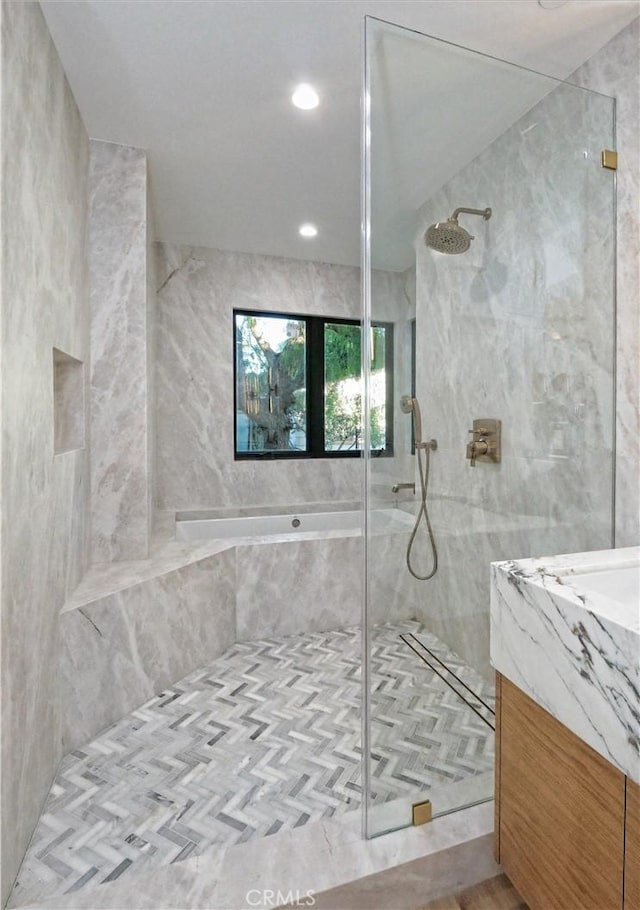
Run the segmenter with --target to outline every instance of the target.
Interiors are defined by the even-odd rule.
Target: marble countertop
[[[640,547],[493,563],[491,569],[491,665],[625,774],[640,784],[640,602],[637,595],[640,576]]]

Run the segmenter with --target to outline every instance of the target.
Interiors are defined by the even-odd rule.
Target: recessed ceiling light
[[[302,224],[299,229],[299,234],[303,237],[308,238],[312,238],[317,236],[318,230],[315,225],[308,223]]]
[[[544,9],[554,10],[563,6],[566,4],[567,0],[538,0],[539,5]]]
[[[319,104],[319,96],[312,86],[306,83],[303,83],[297,86],[291,97],[292,103],[297,107],[304,110],[310,110],[316,108]]]

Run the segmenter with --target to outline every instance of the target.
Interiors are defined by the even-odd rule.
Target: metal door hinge
[[[617,170],[618,160],[618,155],[616,151],[608,149],[603,149],[601,159],[602,167],[611,170]]]
[[[412,825],[417,826],[422,825],[431,821],[432,819],[432,805],[429,799],[412,805]]]

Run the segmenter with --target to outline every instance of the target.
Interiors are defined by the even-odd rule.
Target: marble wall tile
[[[183,510],[361,499],[362,466],[359,460],[233,461],[233,412],[232,309],[236,307],[360,319],[360,272],[355,268],[248,254],[155,244],[158,260],[157,411],[157,480],[159,509]],[[401,288],[397,276],[379,277],[381,307],[379,318],[397,319],[398,305],[388,302]]]
[[[61,753],[58,709],[58,612],[86,567],[88,463],[86,448],[54,455],[53,348],[88,363],[88,277],[86,263],[88,139],[39,6],[36,2],[2,3],[2,211],[4,227],[2,258],[2,587],[2,888],[0,901],[3,905],[36,823]]]
[[[146,334],[146,423],[147,439],[146,443],[147,457],[147,535],[150,546],[154,535],[161,532],[161,514],[156,508],[156,415],[157,411],[156,404],[157,320],[157,267],[158,263],[154,248],[154,219],[147,183],[146,202],[146,218],[147,222],[146,241],[146,315],[147,319]]]
[[[91,326],[91,479],[92,559],[97,562],[145,558],[148,548],[150,520],[150,487],[147,415],[149,371],[148,361],[147,256],[147,174],[146,155],[142,150],[92,140],[90,145],[89,248]]]
[[[617,291],[616,432],[616,546],[621,547],[637,544],[640,539],[640,365],[640,206],[640,102],[640,18],[637,18],[572,75],[569,81],[616,98],[616,146],[619,152],[617,178],[617,222],[618,244],[616,287]]]
[[[439,446],[432,458],[430,485],[433,523],[442,564],[426,592],[418,617],[473,666],[488,674],[489,564],[492,560],[550,552],[570,552],[611,545],[613,334],[613,176],[600,167],[600,150],[612,141],[612,102],[563,84],[549,94],[423,206],[417,245],[418,392]],[[456,206],[493,207],[493,217],[487,222],[469,217],[463,223],[476,237],[465,255],[445,256],[425,248],[420,236],[428,224],[446,217]],[[465,451],[473,418],[494,417],[502,419],[502,461],[500,465],[479,464],[471,470]],[[488,522],[477,519],[485,512]]]
[[[339,537],[315,540],[241,546],[237,548],[236,629],[237,641],[310,632],[332,630],[360,624],[362,608],[362,579],[363,541],[361,537]]]
[[[60,617],[61,651],[61,734],[65,754],[86,742],[107,726],[142,704],[166,686],[224,652],[235,640],[235,552],[227,550],[64,613]]]

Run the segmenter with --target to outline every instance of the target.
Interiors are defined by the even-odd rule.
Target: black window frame
[[[233,425],[234,460],[314,459],[319,458],[360,458],[364,453],[364,449],[348,450],[325,450],[324,418],[325,360],[324,342],[326,324],[362,326],[362,320],[275,311],[233,308],[232,330],[233,348]],[[295,450],[239,452],[237,448],[237,371],[236,316],[271,317],[300,321],[305,324],[307,413],[306,451]],[[386,429],[386,445],[384,449],[372,450],[371,454],[376,456],[391,457],[394,451],[394,414],[393,410],[394,396],[394,324],[389,322],[374,321],[372,327],[385,329]]]

